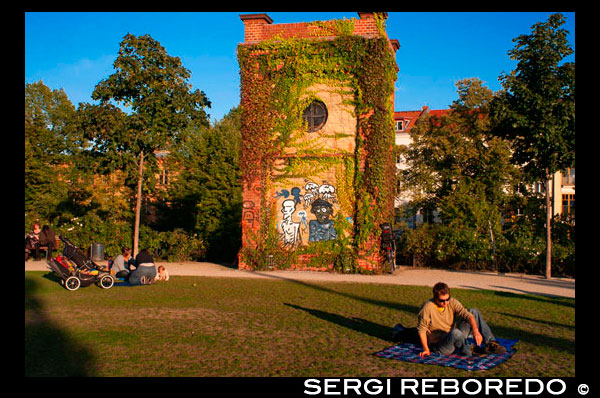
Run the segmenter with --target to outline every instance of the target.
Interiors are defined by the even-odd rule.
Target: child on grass
[[[155,281],[168,281],[169,279],[169,274],[165,267],[163,265],[159,265],[158,268],[158,272],[156,276],[155,277]]]

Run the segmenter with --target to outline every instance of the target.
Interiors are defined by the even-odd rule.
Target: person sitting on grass
[[[423,351],[418,354],[422,357],[428,357],[432,352],[444,355],[456,354],[463,356],[498,354],[506,352],[505,348],[496,341],[492,332],[479,311],[475,308],[468,310],[456,299],[451,297],[448,285],[440,281],[433,288],[433,298],[423,303],[418,315],[417,331]],[[477,345],[473,347],[465,341],[471,333]]]
[[[169,279],[169,274],[165,267],[163,265],[159,265],[158,268],[158,273],[155,278],[155,281],[168,281]]]
[[[135,258],[135,265],[136,269],[130,272],[129,276],[128,281],[130,285],[147,285],[152,284],[157,273],[156,268],[153,257],[150,254],[147,249],[143,249]]]
[[[127,279],[130,272],[129,267],[131,255],[131,249],[127,247],[123,247],[120,254],[113,260],[111,269],[114,273],[117,278]]]

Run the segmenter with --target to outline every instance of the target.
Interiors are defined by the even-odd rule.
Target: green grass
[[[93,285],[69,293],[49,272],[25,272],[25,372],[27,376],[276,376],[451,377],[542,377],[567,377],[575,375],[575,300],[479,290],[451,289],[451,293],[466,306],[479,308],[497,337],[518,339],[517,352],[510,360],[488,371],[469,372],[453,368],[409,363],[375,357],[371,354],[394,344],[390,341],[391,329],[397,323],[415,327],[418,306],[432,294],[429,287],[347,283],[300,282],[277,278],[271,280],[172,276],[170,281],[149,286],[115,287],[105,290]]]

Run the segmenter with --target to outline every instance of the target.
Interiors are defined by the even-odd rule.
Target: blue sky
[[[119,44],[127,33],[138,35],[149,34],[163,46],[170,55],[180,57],[184,66],[191,71],[190,82],[194,88],[204,91],[213,105],[208,111],[212,121],[221,119],[231,109],[239,104],[239,68],[236,56],[236,48],[244,39],[244,26],[238,15],[265,12],[273,19],[273,24],[348,18],[358,18],[357,12],[291,12],[241,11],[237,12],[50,12],[25,12],[25,84],[41,80],[52,89],[63,88],[75,107],[80,102],[96,103],[90,97],[96,84],[114,72],[112,65],[118,53]],[[432,109],[446,109],[457,97],[455,86],[457,80],[473,77],[480,78],[491,90],[501,89],[498,78],[501,73],[513,70],[516,64],[508,58],[507,52],[515,46],[512,40],[521,34],[529,34],[534,23],[545,21],[552,12],[389,12],[387,23],[388,37],[399,40],[401,47],[395,54],[399,69],[395,95],[395,110],[416,110],[427,104]],[[575,12],[562,12],[566,19],[565,27],[569,32],[568,40],[575,50]],[[575,61],[572,55],[568,60]]]

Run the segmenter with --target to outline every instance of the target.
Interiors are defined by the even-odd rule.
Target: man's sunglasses
[[[437,298],[436,300],[441,303],[448,302],[449,302],[450,298],[449,296],[447,299],[443,299]]]

